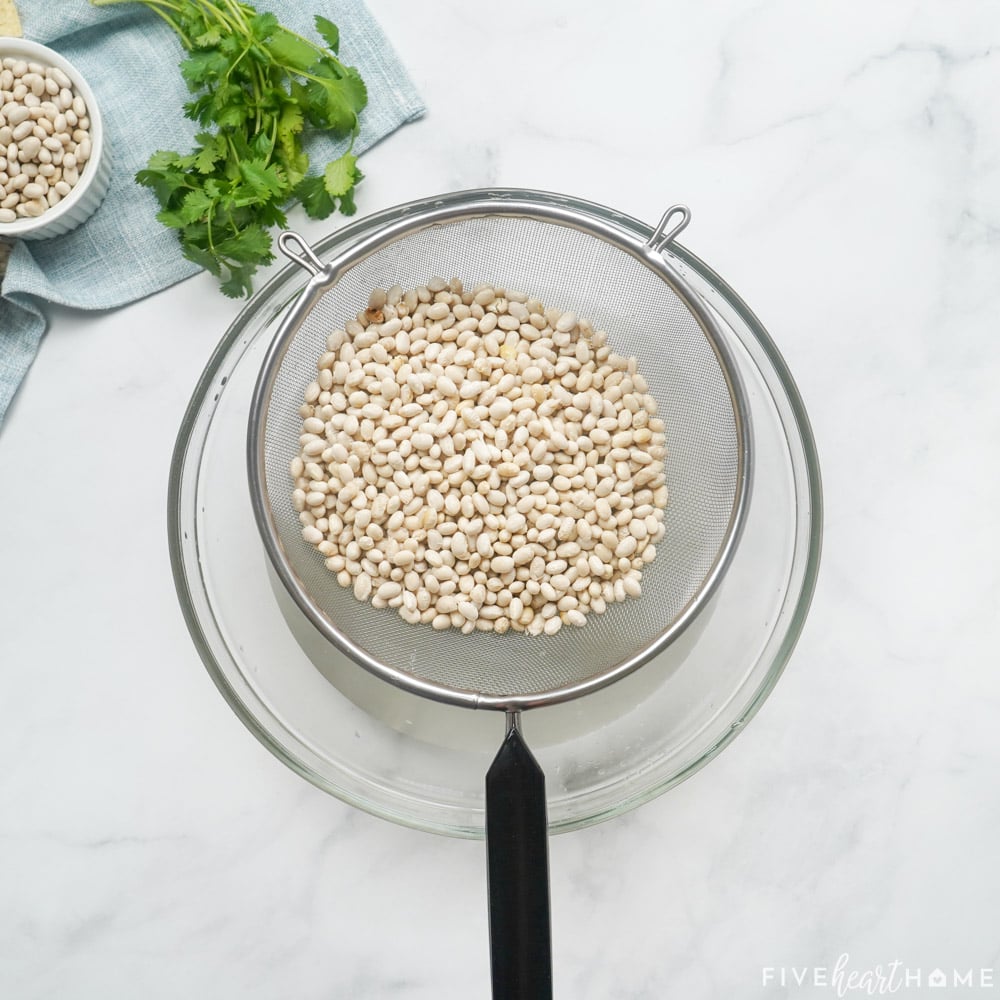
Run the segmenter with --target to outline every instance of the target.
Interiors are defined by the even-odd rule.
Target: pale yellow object
[[[13,0],[0,0],[0,36],[21,36],[22,32],[21,26],[16,7]]]
[[[11,36],[20,37],[22,33],[21,26],[16,7],[13,0],[0,0],[0,36]],[[10,245],[0,239],[0,277],[3,276],[10,250]]]

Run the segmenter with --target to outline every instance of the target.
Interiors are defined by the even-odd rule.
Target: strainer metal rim
[[[515,712],[565,702],[602,689],[638,669],[678,638],[704,609],[724,575],[739,542],[750,497],[753,471],[752,437],[749,403],[737,364],[714,315],[670,261],[667,248],[691,216],[681,205],[669,209],[648,241],[639,240],[632,229],[607,221],[618,214],[612,209],[549,192],[520,189],[473,189],[399,205],[397,219],[352,243],[324,265],[309,252],[296,262],[310,270],[310,279],[279,324],[263,360],[250,405],[247,440],[247,464],[252,510],[267,556],[282,586],[305,616],[327,640],[370,673],[410,693],[451,705]],[[722,544],[695,594],[654,641],[635,654],[583,680],[541,692],[518,695],[490,695],[429,681],[386,664],[355,643],[317,606],[287,560],[267,497],[264,445],[265,418],[279,367],[298,329],[317,301],[334,286],[343,272],[401,236],[425,227],[491,216],[523,218],[559,224],[596,237],[623,251],[660,276],[691,311],[719,361],[731,401],[738,444],[735,494]],[[683,221],[664,235],[665,223],[677,210],[683,212]],[[366,219],[341,232],[346,238],[354,227],[363,232]],[[546,636],[535,637],[542,644]]]

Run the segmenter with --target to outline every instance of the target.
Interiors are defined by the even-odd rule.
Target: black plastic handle
[[[518,729],[515,717],[511,717],[508,732],[486,776],[486,833],[487,837],[491,959],[493,1000],[552,1000],[552,987],[545,777]]]

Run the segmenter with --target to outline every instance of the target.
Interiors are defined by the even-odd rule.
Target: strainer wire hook
[[[649,249],[659,252],[666,248],[687,226],[691,220],[691,213],[688,207],[682,204],[675,204],[666,210],[646,244]],[[678,215],[680,219],[668,229],[671,220]]]

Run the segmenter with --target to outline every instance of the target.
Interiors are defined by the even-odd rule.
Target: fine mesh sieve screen
[[[307,315],[281,359],[263,418],[265,495],[288,566],[323,617],[374,660],[442,687],[501,697],[537,695],[608,672],[652,646],[699,593],[727,537],[739,491],[741,442],[730,385],[712,344],[687,306],[661,276],[625,251],[598,236],[551,220],[497,215],[432,224],[390,242],[344,272]],[[405,623],[396,612],[357,601],[325,567],[323,557],[302,539],[298,516],[292,505],[289,460],[299,452],[300,408],[329,333],[363,310],[373,289],[401,285],[404,289],[423,285],[433,276],[460,278],[467,289],[481,283],[520,290],[552,307],[574,311],[608,333],[608,344],[618,355],[635,355],[667,430],[666,479],[670,494],[657,559],[644,569],[642,597],[611,605],[604,614],[590,614],[584,628],[563,627],[555,636],[446,631]]]

